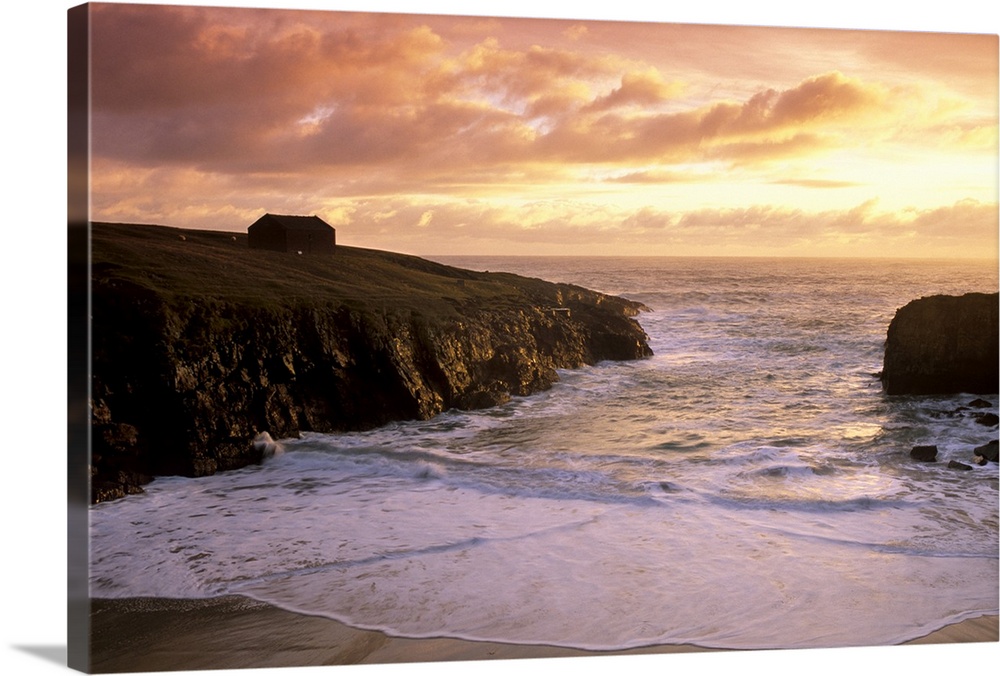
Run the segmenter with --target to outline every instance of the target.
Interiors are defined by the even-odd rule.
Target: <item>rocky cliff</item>
[[[491,406],[550,387],[557,379],[556,369],[650,356],[645,334],[633,317],[643,308],[639,304],[576,287],[498,273],[476,273],[386,252],[340,247],[334,256],[310,257],[247,249],[245,236],[147,226],[95,224],[92,229],[92,501],[102,501],[137,491],[155,475],[201,476],[261,461],[261,452],[251,441],[262,430],[279,439],[301,432],[365,429],[396,420],[425,419],[450,408],[469,409]]]
[[[998,393],[998,294],[969,293],[962,296],[937,295],[914,300],[896,312],[887,332],[882,379],[887,394]]]

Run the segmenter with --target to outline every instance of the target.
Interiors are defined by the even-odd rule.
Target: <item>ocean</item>
[[[994,463],[962,471],[947,468],[950,459],[972,465],[972,449],[998,436],[961,409],[978,396],[887,397],[878,379],[887,327],[897,308],[924,295],[998,291],[996,262],[716,258],[438,257],[441,262],[477,270],[506,271],[575,284],[640,301],[651,309],[636,318],[650,336],[653,358],[563,371],[554,388],[489,410],[444,413],[431,420],[402,422],[366,432],[281,439],[284,453],[258,466],[201,478],[159,477],[142,494],[90,507],[92,596],[200,598],[240,594],[291,610],[407,637],[448,637],[598,649],[681,643],[745,649],[888,645],[918,637],[953,622],[998,612],[998,468]],[[916,463],[908,453],[917,444],[937,444],[938,463]]]

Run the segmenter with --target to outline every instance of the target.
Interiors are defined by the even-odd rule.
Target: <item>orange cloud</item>
[[[695,174],[661,170],[657,169],[632,172],[608,178],[604,180],[609,183],[632,184],[662,184],[677,183],[700,182],[713,179],[703,173]]]
[[[675,96],[683,88],[678,84],[671,85],[666,83],[658,71],[653,69],[643,72],[626,72],[621,79],[621,86],[608,94],[597,98],[584,108],[588,111],[603,111],[618,107],[637,106],[654,106]]]
[[[430,26],[377,15],[346,15],[347,21],[336,21],[327,13],[240,12],[178,7],[102,6],[95,14],[94,92],[95,148],[100,154],[148,164],[191,163],[201,168],[233,172],[279,172],[336,166],[377,167],[390,173],[437,173],[445,164],[574,163],[681,162],[720,160],[743,163],[807,155],[846,145],[871,143],[865,130],[875,130],[895,112],[889,89],[832,71],[806,79],[790,89],[762,89],[745,100],[686,104],[677,98],[683,85],[667,82],[657,68],[603,52],[594,53],[537,45],[512,50],[492,36],[466,48],[451,44]],[[965,134],[965,139],[990,139],[978,126]],[[576,30],[573,39],[584,40],[587,34]],[[620,84],[604,89],[613,76]],[[658,109],[669,100],[672,111]]]
[[[576,24],[567,28],[562,34],[572,41],[577,41],[588,35],[589,31],[588,27],[583,24]]]
[[[771,90],[761,95],[767,101],[761,106],[755,96],[744,108],[758,113],[763,112],[766,126],[798,125],[828,121],[844,121],[882,110],[886,104],[887,94],[881,87],[865,84],[854,78],[849,78],[838,72],[832,72],[807,79],[795,88],[777,94]],[[751,126],[756,126],[761,122],[755,119]]]
[[[132,5],[99,4],[94,6],[93,101],[94,210],[98,218],[240,229],[247,217],[264,210],[312,213],[320,208],[362,243],[411,243],[424,252],[454,242],[526,243],[555,248],[558,242],[600,247],[603,240],[643,252],[642,237],[652,238],[650,246],[698,248],[698,238],[736,248],[751,240],[783,252],[814,243],[883,242],[905,231],[922,242],[948,242],[955,231],[974,239],[987,231],[983,204],[995,204],[995,173],[980,179],[968,165],[995,156],[997,143],[995,99],[977,93],[972,76],[957,75],[963,50],[972,50],[969,67],[982,76],[997,59],[984,51],[990,41],[934,37],[939,54],[897,54],[881,46],[926,44],[912,36],[720,27],[669,26]],[[893,191],[886,181],[893,167],[940,170],[949,206],[927,211],[926,181],[913,191],[925,211],[876,213],[872,207],[806,211],[802,207],[860,199]],[[714,183],[732,209],[711,208]],[[955,205],[960,190],[982,202]]]
[[[621,254],[674,255],[705,255],[713,251],[747,255],[864,255],[884,256],[887,251],[899,256],[949,256],[985,258],[996,256],[997,228],[996,205],[967,201],[929,210],[879,211],[874,200],[843,210],[811,211],[775,205],[757,205],[740,208],[708,208],[678,211],[647,206],[636,209],[601,206],[570,201],[530,202],[515,207],[476,200],[435,203],[432,220],[420,226],[429,205],[401,197],[359,203],[344,236],[367,239],[375,246],[393,246],[424,253],[473,253],[487,241],[497,253],[521,250],[527,245],[536,253],[578,253],[612,245]],[[383,213],[393,213],[391,218],[375,218]]]
[[[771,182],[778,185],[787,185],[808,188],[833,189],[856,187],[862,185],[861,183],[849,181],[820,179],[801,178],[797,179],[785,179]]]
[[[581,53],[535,45],[523,50],[505,49],[497,38],[489,38],[462,55],[455,63],[455,79],[472,91],[489,93],[493,96],[508,102],[530,101],[551,91],[553,87],[560,90],[565,83],[585,81],[589,78],[607,76],[614,73],[615,64],[613,60],[593,58]]]

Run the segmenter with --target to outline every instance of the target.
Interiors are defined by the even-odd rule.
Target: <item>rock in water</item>
[[[975,448],[974,451],[975,455],[982,457],[987,461],[998,462],[998,448],[1000,445],[996,439],[986,444]]]
[[[936,445],[926,445],[922,446],[917,446],[913,447],[909,455],[914,459],[921,462],[936,462],[937,454],[938,449]]]
[[[998,393],[998,294],[969,293],[962,296],[931,296],[912,301],[897,311],[888,328],[881,382],[889,395],[906,394]]]
[[[974,416],[977,423],[986,426],[995,426],[1000,424],[1000,416],[993,413],[985,413]]]

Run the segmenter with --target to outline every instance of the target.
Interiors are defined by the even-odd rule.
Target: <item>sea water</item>
[[[445,413],[431,420],[402,422],[371,431],[280,440],[284,453],[256,466],[203,478],[158,478],[140,495],[91,507],[92,593],[95,597],[208,597],[239,593],[292,610],[409,637],[438,636],[601,649],[679,642],[726,648],[780,648],[883,645],[911,639],[949,623],[998,611],[998,465],[972,465],[972,449],[998,436],[963,409],[975,396],[887,397],[878,379],[887,327],[896,309],[921,295],[998,291],[995,262],[629,258],[441,258],[447,263],[480,270],[502,270],[571,283],[641,301],[651,309],[637,318],[649,335],[654,358],[562,371],[554,388],[489,410]],[[940,459],[931,465],[910,460],[909,449],[917,444],[937,444]],[[967,472],[946,467],[952,459],[974,466]]]

